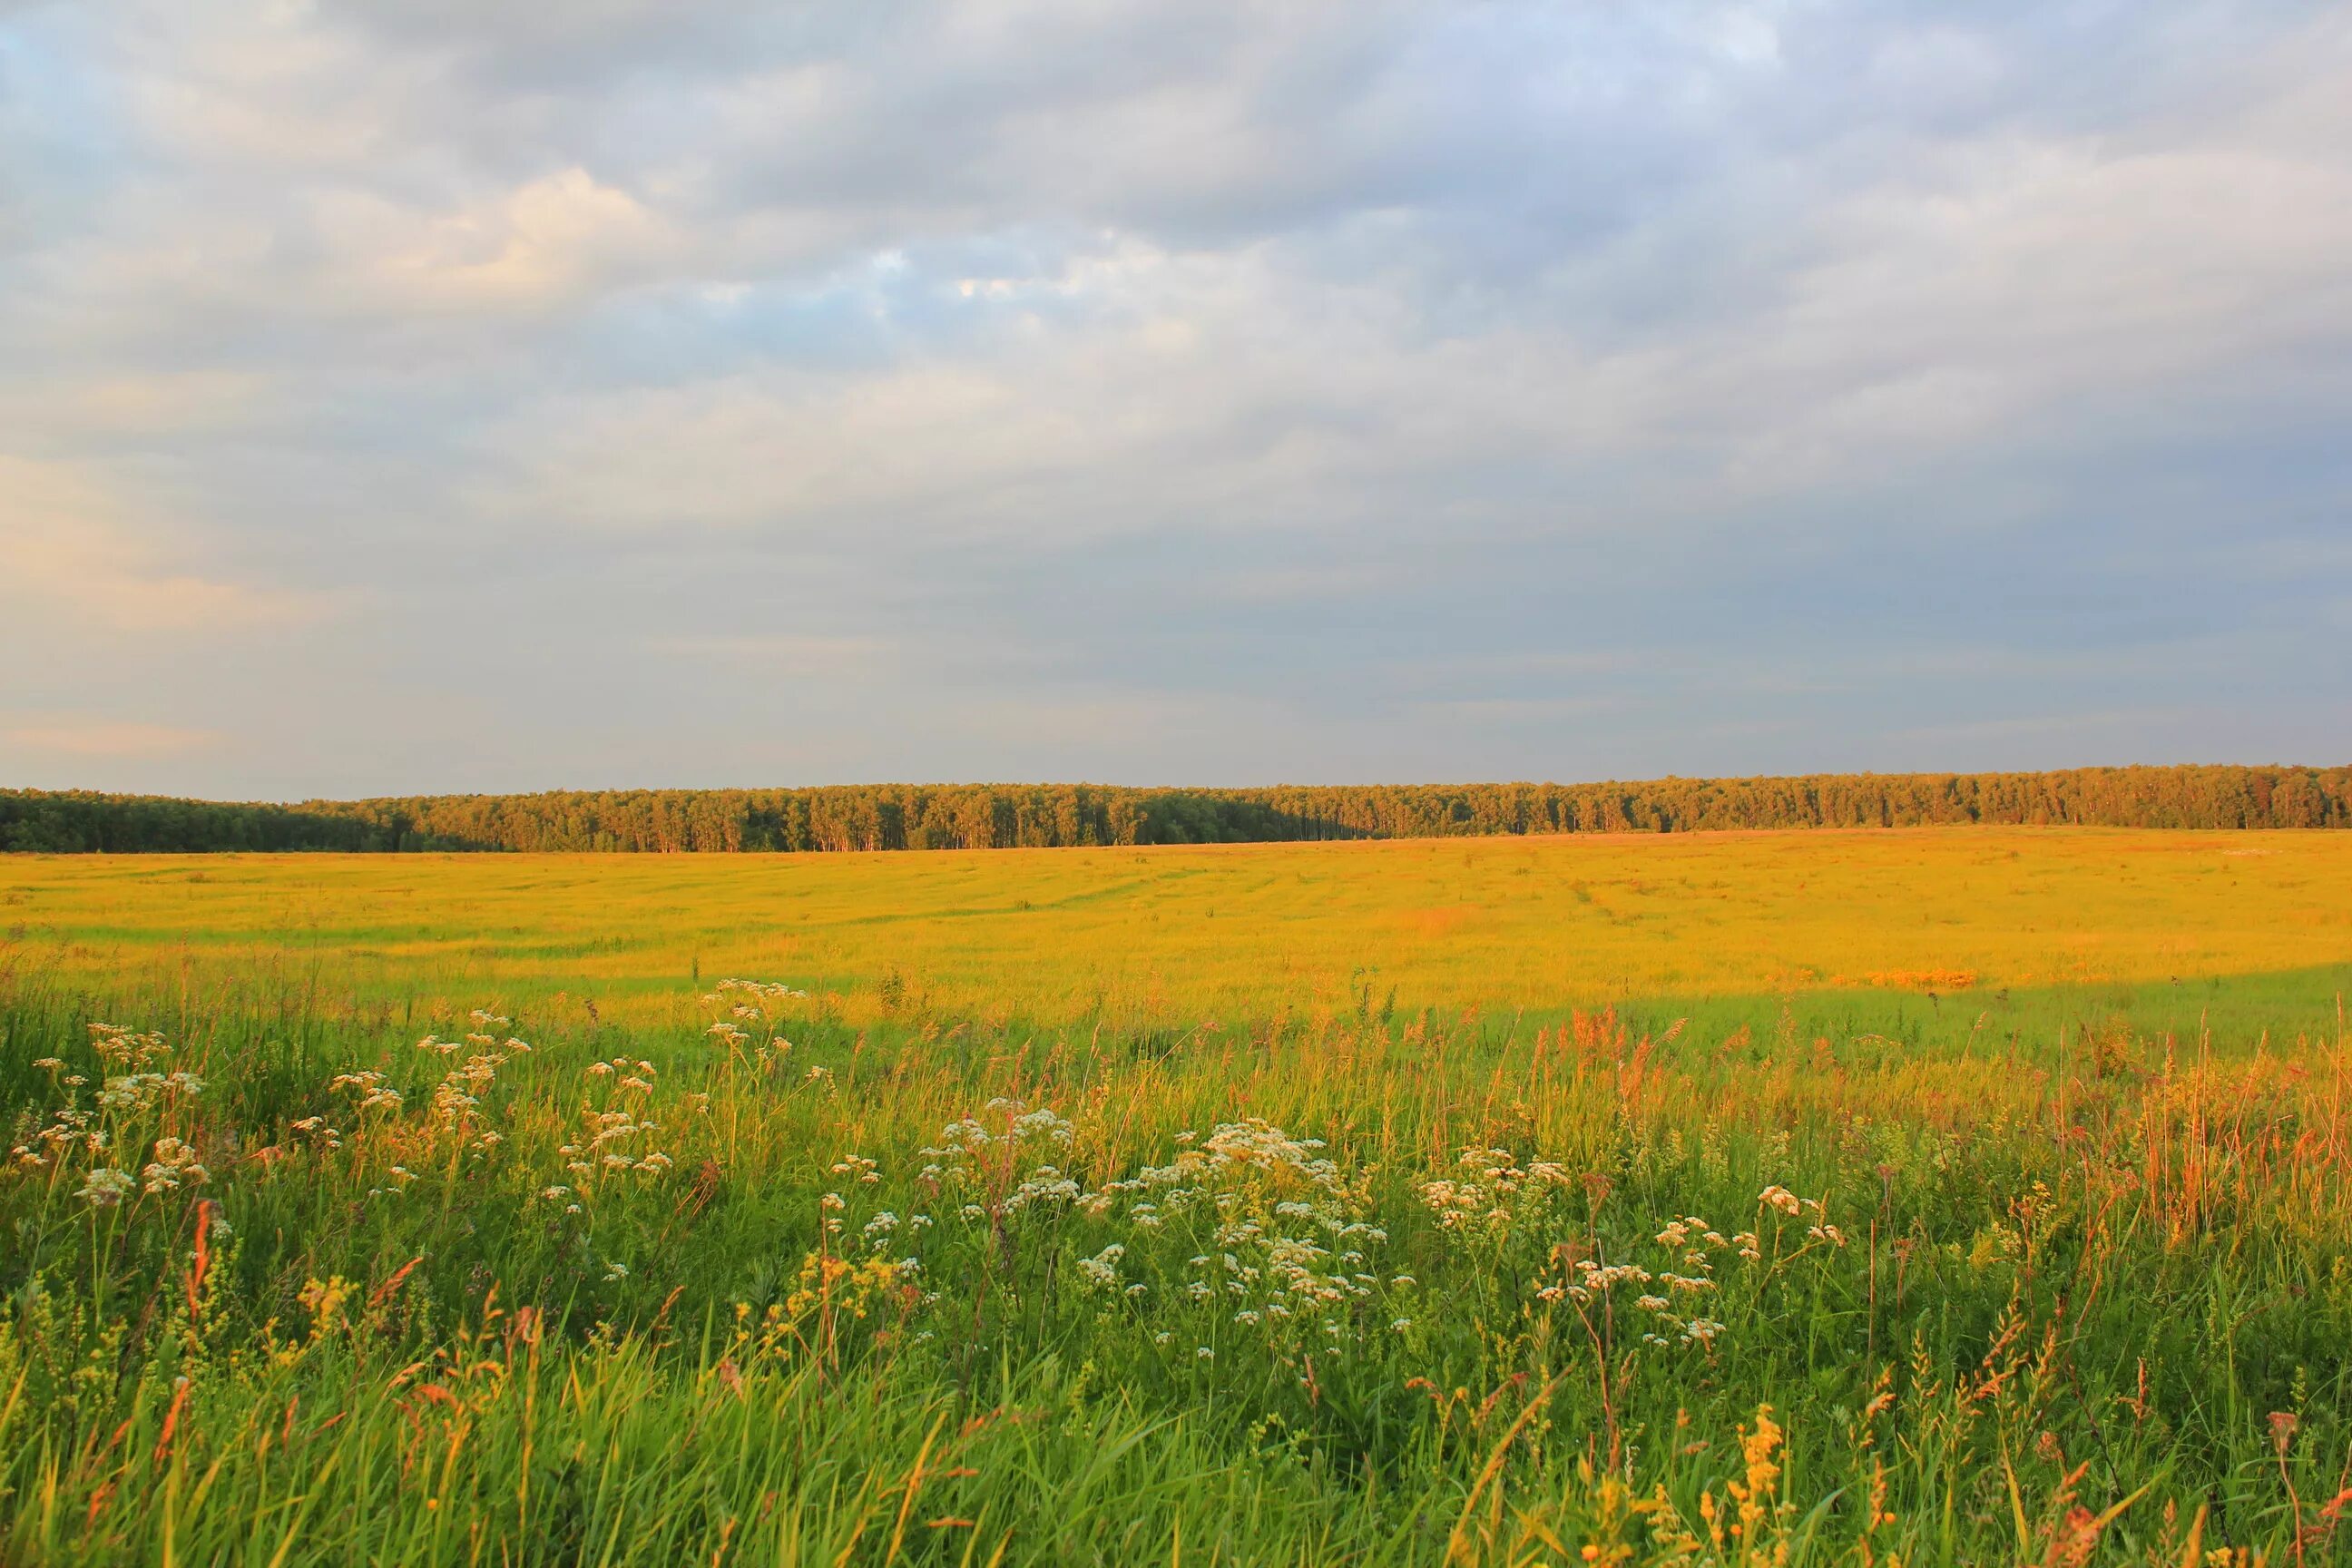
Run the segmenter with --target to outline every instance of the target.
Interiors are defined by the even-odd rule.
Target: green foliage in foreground
[[[1233,1034],[1133,1043],[932,1022],[856,1035],[781,987],[729,985],[707,998],[710,1033],[653,1037],[570,1014],[443,1019],[425,1043],[290,997],[275,1012],[206,1016],[187,1039],[86,1026],[85,1005],[32,978],[0,996],[0,1096],[16,1151],[0,1193],[0,1563],[2147,1563],[2352,1562],[2352,1066],[2335,1033],[2222,1054],[2116,1027],[2060,1055],[1954,1038],[1926,1050],[1811,1028],[1635,1036],[1604,1014],[1528,1038],[1359,1019],[1307,1050]]]

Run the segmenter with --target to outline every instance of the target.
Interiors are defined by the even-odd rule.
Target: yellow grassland
[[[1253,1016],[1342,1000],[1366,980],[1406,1007],[1556,1008],[1612,1000],[1862,987],[1951,991],[2274,973],[2352,961],[2352,833],[1937,828],[805,856],[264,856],[0,858],[0,928],[17,952],[102,990],[135,977],[194,983],[302,966],[328,991],[464,996],[591,990],[625,1015],[676,1009],[692,975],[784,977],[843,994],[853,1009],[896,992],[934,1009],[1065,1021],[1108,1008],[1199,1016]]]

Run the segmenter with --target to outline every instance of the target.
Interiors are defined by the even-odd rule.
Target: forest
[[[2094,826],[2151,828],[2296,828],[2352,826],[2352,767],[2182,765],[2090,768],[2035,773],[1846,774],[1605,783],[1172,788],[1071,784],[879,784],[761,789],[670,789],[394,797],[293,804],[227,803],[72,791],[0,790],[0,850],[44,853],[278,851],[799,852],[1138,845],[1605,832],[1986,825]]]

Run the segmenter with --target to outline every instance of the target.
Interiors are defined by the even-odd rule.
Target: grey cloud
[[[1858,8],[1842,4],[751,6],[593,4],[21,6],[0,13],[0,463],[37,478],[0,493],[0,658],[31,676],[0,697],[0,772],[41,781],[257,792],[973,774],[1213,779],[1602,773],[2324,753],[2343,731],[2346,660],[2295,628],[2342,624],[2352,243],[2352,27],[2330,6],[2232,5]],[[138,736],[219,736],[175,752]]]

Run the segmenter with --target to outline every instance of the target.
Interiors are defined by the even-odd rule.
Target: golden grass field
[[[1693,1565],[2352,1567],[2352,834],[1937,829],[821,856],[0,857],[0,1564],[855,1564]]]
[[[628,1015],[690,1002],[695,976],[775,975],[869,1002],[888,974],[924,1007],[1060,1023],[1095,1015],[1239,1017],[1348,1004],[1360,983],[1403,1008],[1559,1009],[1623,1001],[1866,989],[1953,993],[2278,975],[2352,963],[2352,835],[1992,828],[1786,832],[785,857],[462,856],[25,858],[0,860],[0,930],[104,991],[135,975],[196,983],[305,966],[332,991],[408,995],[422,988],[465,1000],[585,990]]]

